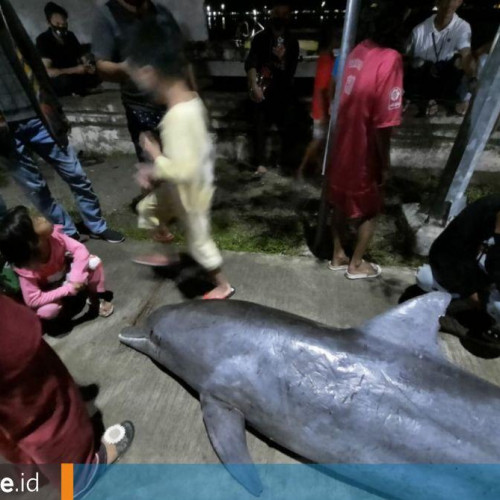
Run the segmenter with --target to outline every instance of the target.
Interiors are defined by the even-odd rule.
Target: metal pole
[[[464,195],[479,160],[494,129],[500,114],[500,44],[498,40],[500,33],[500,27],[496,41],[481,75],[477,92],[464,119],[452,150],[447,164],[441,178],[440,183],[429,214],[430,218],[445,224],[459,213],[464,204]]]
[[[327,191],[327,173],[328,167],[335,141],[338,114],[342,92],[343,75],[347,58],[354,46],[356,40],[358,21],[362,0],[348,0],[346,7],[341,49],[338,71],[336,78],[336,88],[334,100],[332,106],[322,171],[324,178],[318,224],[314,245],[315,250],[319,247],[326,224],[328,214]]]

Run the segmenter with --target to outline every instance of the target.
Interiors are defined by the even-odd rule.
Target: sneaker
[[[88,240],[89,242],[89,236],[85,234],[82,234],[77,232],[71,235],[69,235],[69,237],[81,243],[86,243]]]
[[[110,229],[106,229],[105,231],[99,234],[91,234],[92,239],[101,239],[109,243],[121,243],[125,240],[125,236],[121,233]]]

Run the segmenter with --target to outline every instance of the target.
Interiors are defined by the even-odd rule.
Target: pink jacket
[[[73,286],[69,283],[49,291],[51,284],[63,281],[66,277],[67,265],[65,256],[69,252],[72,256],[73,260],[67,280],[69,282],[86,283],[89,275],[88,267],[90,254],[85,246],[64,234],[62,226],[56,225],[50,238],[51,252],[49,261],[35,270],[20,268],[15,268],[16,273],[18,274],[23,297],[26,304],[33,309],[37,309],[43,306],[54,302],[64,297],[75,295]]]

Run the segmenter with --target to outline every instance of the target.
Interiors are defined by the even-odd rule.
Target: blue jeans
[[[107,229],[106,223],[102,216],[99,200],[94,192],[90,181],[83,170],[74,150],[70,145],[66,150],[57,145],[40,119],[36,118],[10,124],[15,140],[17,154],[7,165],[14,179],[40,213],[53,223],[62,225],[66,234],[71,235],[77,232],[75,225],[69,214],[53,197],[48,186],[31,154],[35,153],[53,167],[58,174],[69,186],[74,196],[76,203],[84,224],[93,234],[99,234]]]

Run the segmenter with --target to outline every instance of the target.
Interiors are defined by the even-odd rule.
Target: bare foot
[[[268,171],[268,170],[265,166],[261,165],[260,166],[259,165],[254,173],[254,176],[259,177],[265,175]]]
[[[138,256],[133,258],[132,261],[137,264],[153,267],[165,267],[169,266],[173,264],[172,259],[166,255],[162,254],[152,254],[150,255],[144,255]]]
[[[233,294],[234,296],[235,290],[228,283],[224,285],[220,285],[215,288],[203,296],[203,300],[222,300],[229,299]]]
[[[344,254],[339,254],[341,255],[335,256],[333,257],[330,263],[332,267],[335,267],[348,266],[350,262],[349,258]]]
[[[377,276],[379,273],[378,269],[372,264],[364,261],[360,261],[362,262],[357,266],[350,262],[348,269],[348,273],[351,275],[358,275]]]
[[[154,231],[153,232],[152,237],[154,241],[161,243],[168,243],[172,242],[175,238],[174,236],[166,226],[161,226]]]

